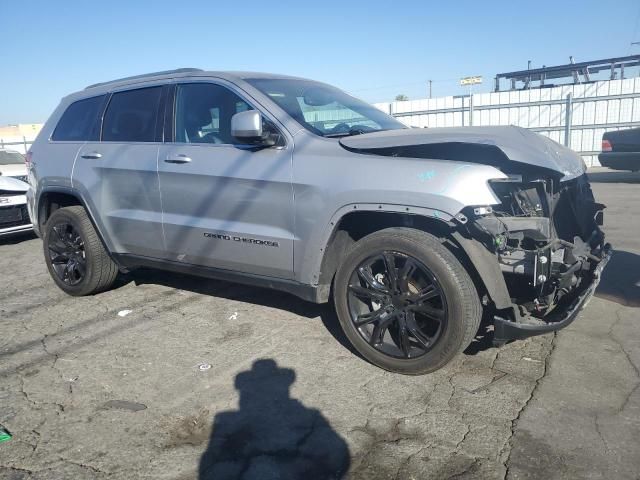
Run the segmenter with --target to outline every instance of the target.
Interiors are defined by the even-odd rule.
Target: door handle
[[[89,159],[99,159],[103,156],[100,153],[96,152],[92,152],[90,153],[86,153],[81,155],[82,158]]]
[[[171,156],[167,157],[164,161],[167,163],[182,164],[189,163],[191,162],[191,158],[183,154],[177,154],[179,155]]]

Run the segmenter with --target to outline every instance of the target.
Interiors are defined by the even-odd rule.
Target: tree
[[[403,94],[397,94],[395,98],[396,101],[408,101],[409,99],[407,95]]]

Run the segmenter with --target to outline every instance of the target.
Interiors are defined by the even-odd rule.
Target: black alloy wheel
[[[81,206],[74,206],[56,209],[47,220],[42,229],[43,251],[47,267],[52,278],[57,286],[70,295],[77,296],[92,295],[108,289],[114,284],[118,274],[118,267],[106,251],[85,209]]]
[[[74,286],[82,282],[86,274],[86,257],[84,243],[80,234],[71,223],[62,222],[53,225],[49,232],[47,244],[51,265],[55,273],[60,280],[67,285]]]
[[[448,312],[446,297],[436,277],[421,261],[407,254],[389,250],[385,250],[365,259],[353,270],[348,283],[348,307],[352,322],[359,333],[369,345],[385,355],[400,359],[413,359],[424,355],[436,345],[447,326]]]
[[[333,298],[339,322],[345,334],[357,352],[366,360],[384,369],[401,374],[418,375],[429,373],[442,368],[469,345],[476,334],[482,315],[482,306],[474,283],[464,266],[444,244],[443,240],[427,232],[405,227],[391,227],[374,232],[354,242],[340,261],[333,281]]]

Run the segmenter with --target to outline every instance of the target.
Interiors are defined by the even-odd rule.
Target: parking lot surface
[[[71,298],[53,286],[43,261],[41,241],[31,235],[0,242],[0,424],[10,431],[13,439],[0,444],[0,479],[59,479],[326,478],[370,479],[637,478],[640,471],[640,220],[640,175],[599,169],[591,174],[596,197],[606,205],[606,231],[616,250],[595,298],[567,330],[495,348],[481,338],[447,367],[429,376],[411,377],[388,373],[365,362],[350,350],[330,306],[313,305],[283,293],[161,272],[140,271],[125,277],[115,289],[93,297]]]

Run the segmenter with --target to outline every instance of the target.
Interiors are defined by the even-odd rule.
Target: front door
[[[163,213],[163,222],[168,260],[248,273],[285,278],[293,277],[293,194],[291,180],[291,143],[267,148],[256,148],[238,144],[231,135],[231,117],[236,113],[254,107],[226,86],[207,82],[176,85],[173,130],[173,141],[159,148],[158,167]]]

